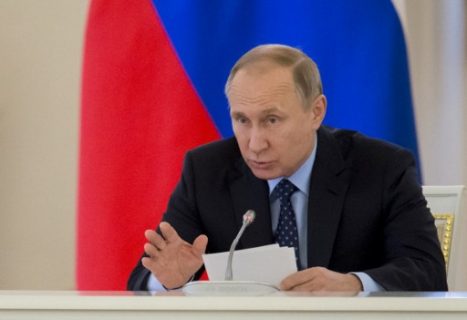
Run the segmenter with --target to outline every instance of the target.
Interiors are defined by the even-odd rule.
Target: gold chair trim
[[[434,217],[440,243],[442,251],[445,261],[446,265],[446,270],[448,267],[451,247],[452,243],[452,239],[454,219],[454,213],[436,213],[432,215]]]

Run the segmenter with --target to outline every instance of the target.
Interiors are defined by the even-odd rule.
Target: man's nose
[[[263,151],[268,148],[268,143],[267,139],[263,130],[259,129],[253,129],[250,136],[249,143],[249,150],[257,154],[261,153]]]

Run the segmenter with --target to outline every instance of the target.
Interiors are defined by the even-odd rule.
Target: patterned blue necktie
[[[278,224],[275,235],[276,241],[280,246],[294,247],[297,266],[300,270],[301,268],[299,257],[299,248],[298,233],[296,219],[290,199],[291,195],[299,189],[287,179],[282,179],[274,189],[271,195],[272,199],[280,198],[280,212]]]

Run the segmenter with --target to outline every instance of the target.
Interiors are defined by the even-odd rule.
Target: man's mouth
[[[265,169],[271,166],[272,162],[273,161],[261,161],[249,160],[248,162],[250,165],[251,166],[256,169]]]

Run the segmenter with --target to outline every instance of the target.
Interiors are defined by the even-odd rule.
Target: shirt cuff
[[[179,289],[184,286],[182,286],[177,288],[169,289],[168,289],[162,285],[156,277],[151,273],[151,274],[148,279],[147,288],[147,290],[153,293],[160,292],[166,292],[166,291]],[[188,281],[187,283],[193,281],[194,277],[194,274]]]
[[[151,274],[148,279],[147,286],[147,290],[151,292],[166,292],[167,290],[152,273]]]
[[[355,272],[351,274],[353,274],[358,277],[362,284],[363,290],[365,292],[372,292],[385,291],[385,289],[375,281],[367,274],[363,272]]]

